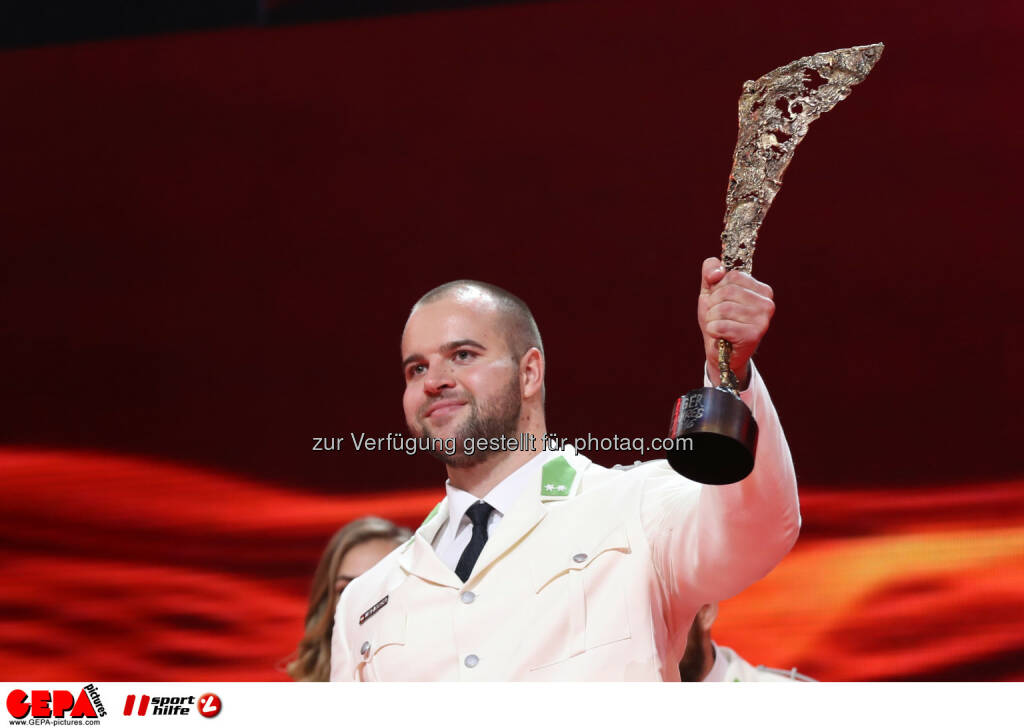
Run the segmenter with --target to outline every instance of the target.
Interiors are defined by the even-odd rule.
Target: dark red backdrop
[[[408,307],[422,291],[448,279],[473,276],[510,288],[531,303],[547,342],[549,425],[562,434],[661,435],[675,396],[699,383],[701,354],[694,309],[700,260],[716,252],[741,83],[801,54],[883,40],[888,48],[872,76],[807,135],[763,230],[754,273],[775,287],[779,313],[758,359],[787,429],[800,476],[810,494],[835,487],[968,490],[978,482],[1021,477],[1020,284],[1021,103],[1015,62],[1024,16],[1016,3],[688,3],[592,0],[433,13],[285,28],[176,35],[0,53],[3,156],[0,289],[2,440],[8,446],[154,457],[325,495],[436,486],[442,474],[429,458],[310,452],[312,436],[401,430],[398,336]],[[11,553],[32,553],[39,545],[7,535]],[[631,457],[595,454],[605,464]]]

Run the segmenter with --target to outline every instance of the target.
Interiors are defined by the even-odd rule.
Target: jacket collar
[[[464,516],[469,507],[480,500],[489,504],[504,518],[513,508],[525,490],[535,489],[538,475],[545,462],[551,458],[552,453],[540,452],[505,478],[481,499],[446,482],[446,502],[448,509],[447,523],[437,534],[434,543],[445,542],[455,538],[456,534],[463,525]]]
[[[490,566],[501,558],[535,528],[547,516],[549,502],[566,500],[577,495],[583,471],[590,463],[589,459],[579,455],[568,446],[564,451],[551,455],[534,477],[534,483],[525,489],[490,537],[479,557],[470,578],[465,586],[470,587],[484,575]]]
[[[401,549],[399,564],[402,569],[427,581],[459,589],[469,587],[479,580],[491,565],[499,559],[539,524],[547,514],[548,503],[570,499],[579,493],[582,474],[591,463],[589,459],[579,454],[569,445],[564,450],[550,454],[541,468],[532,477],[535,482],[525,488],[508,511],[489,539],[478,559],[471,577],[465,584],[437,557],[432,545],[439,531],[449,520],[448,497],[437,504],[409,541]]]
[[[461,580],[439,559],[433,548],[433,541],[439,530],[448,521],[448,504],[446,498],[437,504],[417,530],[412,538],[403,545],[399,557],[399,566],[405,571],[429,582],[458,589],[462,586]]]

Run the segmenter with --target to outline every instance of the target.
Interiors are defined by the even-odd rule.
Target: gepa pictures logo
[[[17,719],[24,719],[30,715],[34,718],[67,718],[78,719],[104,717],[106,713],[95,685],[89,684],[82,688],[76,697],[73,692],[66,690],[32,690],[28,692],[21,689],[12,690],[7,696],[6,707],[11,716]]]

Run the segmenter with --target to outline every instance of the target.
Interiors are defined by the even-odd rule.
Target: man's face
[[[434,455],[449,465],[464,466],[492,455],[493,451],[476,451],[472,457],[464,454],[462,443],[466,438],[486,438],[516,435],[522,406],[518,361],[514,360],[501,329],[502,317],[486,295],[470,292],[457,297],[448,297],[419,307],[409,318],[402,339],[403,368],[406,385],[403,402],[408,429],[417,437],[455,438],[458,450],[451,457],[435,450]]]

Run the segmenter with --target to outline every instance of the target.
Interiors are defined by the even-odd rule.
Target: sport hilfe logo
[[[147,715],[147,710],[151,704],[153,708],[150,715],[187,715],[191,712],[189,707],[195,704],[195,696],[187,696],[165,697],[160,696],[152,698],[148,695],[143,694],[139,702],[137,715],[142,716]],[[130,693],[126,698],[123,715],[131,716],[135,702],[136,696]]]
[[[82,688],[77,698],[68,690],[32,690],[30,694],[20,689],[13,690],[7,695],[6,705],[8,712],[16,719],[24,719],[31,713],[32,718],[62,718],[66,715],[71,718],[93,718],[106,716],[106,712],[100,700],[98,691],[93,684],[89,684]]]
[[[212,693],[206,693],[197,698],[193,696],[151,696],[143,694],[139,699],[136,711],[136,694],[127,694],[123,714],[130,717],[134,710],[138,716],[153,715],[188,715],[194,712],[197,705],[199,715],[207,718],[216,716],[221,711],[221,702],[218,696]]]

